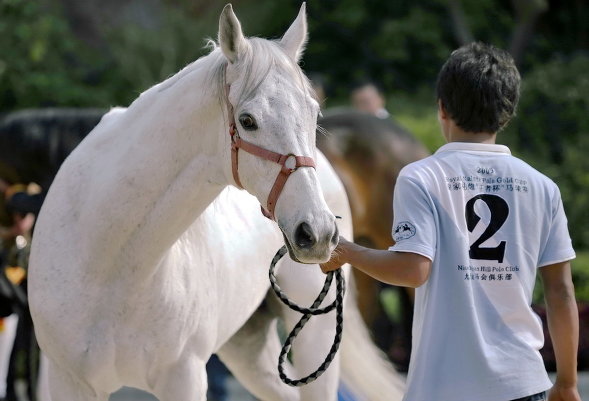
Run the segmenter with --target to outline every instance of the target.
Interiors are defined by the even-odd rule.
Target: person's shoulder
[[[536,179],[544,182],[548,185],[556,185],[554,181],[549,177],[543,173],[527,162],[515,156],[511,155],[509,158],[516,168],[521,171],[526,173],[530,176]]]
[[[431,155],[424,158],[410,163],[403,167],[399,173],[399,177],[406,177],[410,178],[412,177],[417,178],[424,170],[425,172],[434,160],[435,155]]]
[[[511,162],[515,167],[518,171],[527,177],[537,185],[542,186],[550,195],[559,194],[560,192],[557,184],[549,177],[545,174],[538,170],[527,162],[515,156],[511,155],[509,158]]]

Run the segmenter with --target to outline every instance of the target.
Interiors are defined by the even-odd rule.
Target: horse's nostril
[[[298,227],[295,233],[295,239],[296,245],[300,248],[306,249],[310,248],[316,244],[317,240],[310,225],[303,221]]]

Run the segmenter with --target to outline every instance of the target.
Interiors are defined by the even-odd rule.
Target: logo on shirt
[[[398,223],[393,232],[393,239],[397,242],[413,237],[416,233],[416,228],[412,223],[405,221]]]

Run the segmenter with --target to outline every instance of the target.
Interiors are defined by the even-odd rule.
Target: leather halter
[[[234,181],[239,188],[244,189],[239,177],[239,172],[238,155],[239,149],[263,159],[271,161],[280,165],[281,169],[269,194],[266,209],[261,205],[262,214],[271,220],[275,220],[274,213],[277,201],[289,176],[300,167],[310,167],[315,168],[315,162],[311,157],[305,156],[299,156],[292,154],[281,154],[260,147],[250,142],[244,140],[240,137],[235,120],[233,106],[229,100],[229,96],[230,84],[225,84],[225,98],[227,107],[229,122],[229,132],[231,139],[231,148],[232,170]],[[294,158],[295,164],[293,168],[286,167],[286,163],[290,158]]]

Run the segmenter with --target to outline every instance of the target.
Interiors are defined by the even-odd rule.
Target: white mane
[[[251,98],[260,84],[267,76],[271,69],[275,68],[283,71],[293,78],[293,82],[297,82],[302,94],[312,96],[315,100],[317,96],[308,79],[298,64],[286,54],[278,41],[253,37],[248,39],[249,45],[243,55],[236,63],[236,68],[243,72],[244,84],[238,97],[237,106]],[[228,62],[217,43],[211,40],[206,45],[211,49],[208,54],[189,64],[177,73],[167,79],[143,92],[134,103],[168,89],[194,73],[199,72],[206,75],[205,81],[213,83],[211,87],[199,89],[206,91],[213,90],[213,96],[217,97],[224,109],[226,77],[225,72]]]

